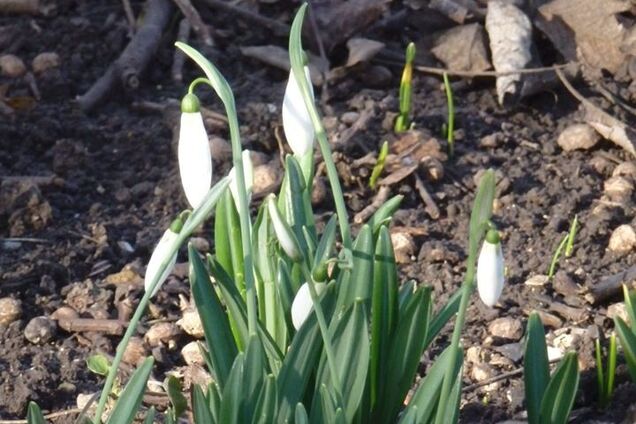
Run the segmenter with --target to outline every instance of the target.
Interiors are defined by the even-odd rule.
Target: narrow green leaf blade
[[[619,317],[615,317],[614,320],[616,331],[620,341],[631,378],[636,382],[636,336],[623,320]]]
[[[30,401],[28,406],[27,419],[28,424],[45,424],[46,422],[40,408],[38,404],[32,401]]]
[[[337,309],[340,311],[345,310],[358,300],[367,301],[371,299],[373,275],[373,258],[375,249],[372,231],[370,226],[364,225],[360,231],[353,245],[353,270],[356,271],[351,273],[350,278],[343,281],[342,288],[340,286]]]
[[[154,424],[154,420],[156,415],[156,410],[154,406],[151,406],[148,410],[145,417],[144,422],[144,424]]]
[[[229,375],[225,386],[223,390],[219,423],[240,423],[245,422],[246,418],[243,408],[246,399],[243,395],[243,390],[245,360],[245,353],[240,352],[236,357]]]
[[[182,393],[181,385],[178,379],[174,375],[169,375],[167,382],[167,393],[173,408],[175,420],[178,420],[180,416],[184,413],[187,408],[187,400]]]
[[[221,389],[223,389],[238,350],[234,341],[227,315],[225,313],[216,292],[212,286],[206,267],[194,248],[189,244],[188,249],[190,264],[190,278],[192,294],[203,325],[207,345],[214,367],[213,371]]]
[[[383,204],[373,215],[368,222],[368,224],[372,229],[374,234],[376,234],[382,225],[386,225],[390,220],[392,216],[399,207],[400,204],[403,199],[404,195],[396,195]]]
[[[579,381],[578,362],[578,358],[577,354],[573,352],[568,352],[560,362],[546,389],[541,406],[541,424],[566,424],[573,406]]]
[[[264,385],[259,396],[252,422],[254,424],[269,424],[275,422],[275,418],[277,413],[277,398],[276,379],[274,375],[271,374],[266,377]]]
[[[544,328],[538,313],[532,312],[529,318],[527,326],[524,359],[524,379],[527,411],[529,424],[543,424],[541,421],[541,405],[543,397],[549,382],[549,366]]]
[[[151,373],[154,362],[154,358],[150,357],[145,359],[141,365],[132,375],[129,381],[120,396],[108,420],[109,424],[127,424],[133,422],[141,404],[147,381]]]
[[[492,213],[492,209],[495,193],[495,174],[493,170],[489,168],[483,175],[480,180],[476,196],[471,215],[469,227],[470,231],[469,236],[469,256],[473,261],[476,257],[479,244],[486,229],[485,224],[490,220]]]
[[[208,403],[203,392],[203,391],[199,385],[193,385],[192,396],[192,405],[194,420],[194,424],[213,424],[217,422],[213,417],[212,413],[208,407]]]

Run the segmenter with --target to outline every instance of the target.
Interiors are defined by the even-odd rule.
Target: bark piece
[[[490,69],[491,65],[488,56],[484,28],[478,23],[458,26],[443,32],[437,39],[434,46],[431,51],[435,57],[446,65],[446,67],[452,70],[471,71],[478,72]]]
[[[495,70],[499,72],[507,72],[525,68],[531,62],[532,29],[530,21],[526,15],[517,7],[501,0],[493,0],[488,3],[488,11],[486,17],[486,29],[490,38],[490,46],[492,54],[492,60]],[[503,105],[509,105],[514,103],[520,95],[522,80],[522,74],[511,74],[496,77],[496,86],[499,103]]]

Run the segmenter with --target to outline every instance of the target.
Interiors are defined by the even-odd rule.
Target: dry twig
[[[203,21],[200,15],[189,0],[173,0],[179,8],[192,27],[192,29],[196,32],[203,42],[205,44],[209,46],[213,46],[213,40],[209,30],[207,26]]]

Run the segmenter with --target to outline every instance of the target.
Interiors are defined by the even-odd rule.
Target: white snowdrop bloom
[[[267,196],[268,208],[268,212],[273,225],[274,231],[281,247],[286,254],[295,262],[300,262],[302,258],[297,242],[287,223],[283,219],[276,204],[276,197],[273,193]]]
[[[190,93],[183,98],[181,105],[182,112],[181,116],[178,146],[178,158],[181,181],[187,200],[193,209],[199,206],[203,199],[210,189],[212,180],[212,164],[210,148],[200,109],[198,98],[194,94]]]
[[[492,307],[496,304],[502,292],[504,283],[504,261],[503,254],[498,232],[492,228],[487,234],[481,249],[477,264],[477,282],[478,292],[481,299],[487,306]]]
[[[303,157],[307,153],[313,149],[315,133],[311,119],[303,98],[302,93],[292,70],[290,70],[290,75],[287,84],[284,97],[282,111],[283,127],[286,138],[294,154],[299,157]],[[309,86],[312,100],[314,99],[313,87],[311,83],[309,69],[305,65],[304,70],[307,82]]]
[[[164,233],[157,244],[152,254],[146,269],[144,284],[145,290],[148,291],[159,270],[160,264],[168,257],[170,246],[177,238],[182,227],[183,223],[182,218],[176,218],[170,226]],[[176,251],[168,261],[168,265],[162,274],[151,296],[153,298],[172,270],[173,269],[177,259]]]
[[[313,303],[310,292],[309,287],[306,281],[299,289],[292,303],[291,312],[292,322],[295,329],[298,331],[313,309]],[[314,283],[317,295],[321,294],[325,288],[326,284],[324,283]]]
[[[249,150],[244,150],[242,153],[242,158],[243,168],[245,179],[246,188],[248,204],[248,206],[251,201],[252,190],[253,184],[253,166]],[[237,181],[235,177],[235,168],[233,167],[228,174],[230,181],[229,187],[233,197],[237,210],[239,209],[238,196],[238,185]]]

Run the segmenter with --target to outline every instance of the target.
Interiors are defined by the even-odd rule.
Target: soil
[[[91,2],[59,0],[46,16],[0,16],[0,51],[17,55],[30,67],[32,59],[41,52],[57,52],[61,64],[35,77],[41,98],[35,98],[27,77],[0,77],[14,113],[0,115],[0,296],[20,300],[22,312],[18,319],[0,327],[0,419],[24,418],[28,400],[35,400],[46,412],[75,408],[77,395],[98,392],[102,381],[88,370],[84,360],[93,352],[113,353],[119,337],[101,332],[69,332],[59,328],[36,344],[25,339],[25,327],[34,317],[47,317],[64,304],[85,318],[126,320],[126,310],[115,308],[125,297],[134,304],[140,297],[142,272],[155,243],[172,218],[187,205],[179,184],[173,132],[178,116],[175,108],[162,111],[140,105],[140,101],[165,105],[183,95],[187,86],[170,78],[176,15],[137,91],[116,91],[90,115],[80,111],[73,100],[84,93],[122,51],[127,41],[127,24],[120,1]],[[549,343],[567,343],[578,350],[583,374],[573,416],[576,422],[629,422],[636,387],[623,366],[619,367],[617,395],[607,410],[597,410],[593,343],[599,332],[609,334],[612,326],[606,310],[618,297],[590,305],[582,293],[603,279],[636,264],[636,251],[619,254],[606,249],[613,230],[624,223],[636,226],[633,191],[619,201],[603,197],[604,185],[618,164],[635,160],[610,142],[603,141],[590,150],[565,152],[555,142],[563,129],[583,118],[577,102],[561,88],[529,98],[510,110],[499,107],[491,79],[455,84],[456,140],[454,157],[443,162],[443,174],[434,179],[424,169],[416,170],[440,211],[435,220],[426,212],[411,175],[391,185],[391,193],[406,195],[393,225],[410,230],[413,242],[402,269],[403,277],[433,286],[437,305],[441,305],[461,283],[465,266],[468,223],[477,173],[489,167],[496,169],[498,182],[495,223],[502,233],[508,278],[499,306],[487,309],[474,295],[463,339],[464,347],[474,347],[466,357],[461,423],[494,422],[522,417],[523,383],[520,373],[482,387],[470,386],[484,379],[521,368],[521,361],[501,353],[521,340],[521,329],[506,339],[493,334],[489,324],[499,317],[524,327],[528,313],[536,308],[547,312],[554,301],[577,308],[578,316],[552,310]],[[240,46],[271,44],[286,46],[286,39],[222,12],[204,11],[216,44],[211,48],[192,41],[226,75],[235,92],[245,147],[261,153],[264,162],[279,159],[280,109],[287,73],[241,55]],[[376,194],[366,185],[371,168],[356,161],[394,137],[388,121],[396,109],[400,68],[382,68],[384,78],[369,84],[362,66],[332,84],[322,103],[330,139],[335,141],[350,128],[353,118],[371,106],[374,117],[339,150],[338,163],[352,217],[370,203]],[[438,78],[416,73],[414,80],[414,128],[446,150],[441,131],[446,115],[446,99]],[[157,319],[174,320],[179,314],[179,295],[189,295],[185,272],[175,272],[155,300],[141,332]],[[539,287],[525,284],[531,276],[546,274],[553,254],[576,214],[580,223],[572,257],[560,260],[556,279]],[[178,351],[191,338],[181,334],[176,345],[152,350],[159,363],[154,376],[161,382],[164,371],[183,364]],[[364,34],[400,52],[415,29]],[[289,17],[295,5],[285,1],[262,12],[276,18]],[[124,268],[135,275],[136,284],[118,285],[115,277]],[[202,104],[215,111],[223,112],[215,98],[201,90]],[[231,167],[226,159],[215,157],[216,179]],[[449,340],[447,329],[424,359],[423,364]],[[199,75],[191,64],[185,65],[184,82]],[[315,207],[320,214],[330,209],[328,198]],[[215,136],[228,139],[223,125],[215,125]],[[211,242],[210,225],[197,235]],[[55,422],[73,422],[69,415]],[[343,56],[338,46],[333,57]]]

